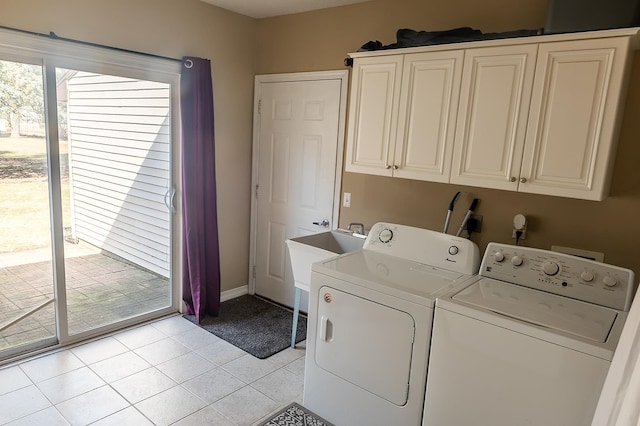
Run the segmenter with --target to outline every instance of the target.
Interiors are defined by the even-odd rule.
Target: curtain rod
[[[89,46],[103,48],[127,53],[131,53],[151,57],[179,62],[184,60],[175,58],[127,49],[105,45],[69,38],[61,37],[57,35],[52,31],[48,34],[14,28],[0,25],[0,29],[5,29],[31,35],[48,38],[53,40],[57,40],[79,44]]]

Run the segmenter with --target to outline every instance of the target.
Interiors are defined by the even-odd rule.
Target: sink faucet
[[[349,223],[348,228],[351,232],[352,231],[357,234],[364,235],[365,235],[365,231],[364,224],[362,223]],[[355,230],[353,229],[351,228],[355,228]]]

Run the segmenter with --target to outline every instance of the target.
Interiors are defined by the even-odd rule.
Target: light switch
[[[343,207],[347,207],[346,208],[350,207],[351,201],[351,193],[347,193],[345,192],[343,196]]]

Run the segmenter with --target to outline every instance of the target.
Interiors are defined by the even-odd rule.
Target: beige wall
[[[546,5],[545,0],[505,0],[428,2],[423,0],[379,0],[337,8],[256,21],[194,0],[55,0],[0,0],[0,25],[45,33],[53,30],[60,36],[174,57],[197,56],[212,59],[214,79],[218,195],[223,291],[246,285],[248,281],[253,74],[342,69],[345,56],[370,40],[379,40],[386,44],[394,42],[396,29],[441,30],[461,26],[471,26],[487,32],[539,27],[543,25]],[[341,226],[353,221],[363,221],[369,226],[379,219],[440,230],[443,225],[446,207],[455,190],[464,192],[452,219],[452,227],[459,224],[464,210],[474,196],[481,199],[477,213],[484,216],[482,233],[473,238],[483,250],[488,241],[510,242],[511,218],[520,211],[530,218],[529,234],[524,244],[545,248],[555,244],[605,252],[607,261],[631,268],[640,274],[640,250],[635,247],[640,238],[640,169],[635,161],[639,158],[640,116],[640,53],[636,58],[611,195],[605,202],[592,202],[371,176],[344,173],[343,190],[353,194],[352,207],[341,211]]]
[[[605,252],[605,261],[627,267],[640,274],[640,143],[640,77],[640,52],[636,56],[610,197],[602,202],[594,202],[416,181],[347,173],[343,177],[343,192],[352,192],[352,208],[341,208],[340,226],[344,226],[351,222],[363,222],[369,227],[376,221],[390,221],[438,230],[442,229],[449,201],[456,191],[462,191],[463,196],[456,207],[451,228],[457,228],[473,197],[481,199],[476,213],[483,215],[482,233],[473,237],[483,251],[489,241],[510,243],[512,217],[518,213],[526,214],[530,222],[524,245],[542,248],[558,245]],[[377,39],[388,45],[394,41],[397,28],[411,28],[417,30],[441,30],[468,25],[486,32],[540,28],[544,23],[546,0],[491,0],[487,1],[451,0],[444,2],[417,0],[377,0],[370,2],[326,10],[260,20],[257,26],[258,43],[257,70],[259,74],[335,69],[343,69],[345,54],[356,50],[367,41]]]
[[[255,20],[217,8],[197,0],[0,0],[0,25],[43,33],[54,32],[59,36],[171,57],[196,56],[212,59],[216,128],[216,158],[222,274],[222,291],[247,285],[248,272],[251,165],[253,82],[255,63]]]

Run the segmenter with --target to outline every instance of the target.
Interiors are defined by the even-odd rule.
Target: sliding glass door
[[[71,335],[171,306],[170,264],[171,254],[171,88],[169,84],[73,69],[56,69],[56,82],[60,140],[67,149],[61,150],[62,187],[70,206],[70,215],[64,215],[67,310],[69,330]]]
[[[0,323],[0,352],[13,353],[15,348],[32,349],[56,343],[56,329],[53,280],[49,199],[50,190],[48,176],[47,147],[44,135],[44,97],[42,67],[37,65],[0,60]]]
[[[178,310],[177,291],[172,284],[176,268],[171,264],[176,248],[172,243],[176,226],[174,175],[174,118],[176,114],[177,73],[156,73],[142,68],[134,59],[135,67],[64,57],[27,58],[23,60],[4,59],[0,50],[0,232],[0,362],[17,354],[52,345],[70,343]]]

